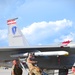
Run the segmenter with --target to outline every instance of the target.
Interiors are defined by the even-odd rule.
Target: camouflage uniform
[[[34,62],[34,57],[30,56],[27,58],[27,63],[30,73],[29,71],[29,75],[33,75],[33,74],[37,75],[41,75],[41,69],[37,66],[35,66],[36,62],[35,60]]]

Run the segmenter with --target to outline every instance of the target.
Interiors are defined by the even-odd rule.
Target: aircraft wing
[[[47,47],[43,46],[45,47],[32,47],[22,48],[24,47],[20,48],[0,48],[0,61],[5,60],[3,61],[7,60],[11,60],[15,58],[13,57],[19,57],[19,55],[22,56],[22,55],[25,56],[27,52],[28,53],[31,52],[35,52],[35,55],[38,56],[53,56],[57,55],[55,56],[60,55],[68,55],[69,53],[73,53],[71,54],[75,53],[70,51],[72,50],[68,47],[62,47],[64,48],[58,47]],[[16,55],[14,56],[11,55]]]

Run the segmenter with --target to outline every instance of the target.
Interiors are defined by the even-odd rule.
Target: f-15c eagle
[[[61,72],[65,71],[66,73],[65,69],[67,69],[67,70],[72,67],[72,66],[75,61],[75,44],[68,40],[69,41],[65,41],[58,45],[59,44],[55,45],[51,45],[41,46],[43,45],[37,46],[30,46],[27,41],[26,39],[20,30],[17,26],[16,23],[16,19],[18,18],[13,18],[15,19],[11,19],[7,20],[8,29],[9,43],[9,47],[5,48],[7,47],[3,48],[0,48],[0,60],[1,62],[8,61],[12,60],[16,58],[26,57],[28,54],[28,53],[33,52],[35,54],[36,58],[37,62],[38,60],[38,65],[40,68],[53,69],[59,69],[59,73],[61,70]]]

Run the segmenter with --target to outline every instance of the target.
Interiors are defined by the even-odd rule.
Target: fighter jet
[[[65,73],[63,74],[66,75],[68,69],[70,69],[75,61],[75,43],[72,43],[74,42],[67,40],[69,41],[60,42],[62,43],[54,45],[50,45],[42,46],[43,45],[37,46],[30,46],[27,40],[24,35],[23,35],[21,31],[16,24],[16,19],[18,18],[13,18],[15,19],[11,19],[7,20],[8,30],[9,43],[9,47],[1,48],[0,49],[0,60],[1,62],[5,62],[10,61],[16,58],[26,58],[28,54],[29,53],[33,52],[35,56],[37,61],[39,62],[37,63],[40,68],[45,69],[59,69],[59,75],[61,75],[61,73]]]

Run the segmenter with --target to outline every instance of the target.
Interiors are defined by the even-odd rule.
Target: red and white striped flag
[[[9,25],[16,24],[16,19],[18,18],[13,18],[15,19],[11,19],[7,20],[7,24]]]

